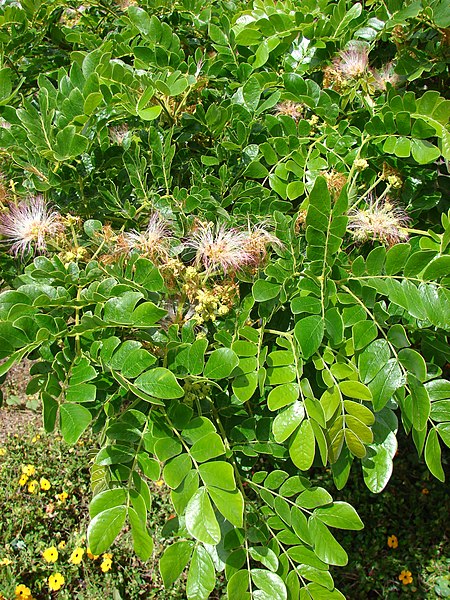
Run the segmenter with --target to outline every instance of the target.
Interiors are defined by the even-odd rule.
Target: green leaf
[[[373,413],[370,409],[363,405],[349,400],[344,400],[344,406],[347,413],[355,417],[364,423],[364,424],[369,426],[373,424],[375,420],[375,417]]]
[[[145,526],[134,509],[130,507],[128,510],[128,515],[131,527],[131,531],[133,540],[133,548],[139,558],[144,562],[149,559],[153,552],[153,539],[149,534]]]
[[[235,395],[241,403],[245,403],[252,397],[258,386],[258,375],[256,371],[253,371],[237,377],[233,380],[232,387],[233,391]]]
[[[390,357],[390,352],[388,343],[384,340],[374,340],[360,355],[358,361],[359,369],[361,380],[365,384],[371,381],[387,363]]]
[[[257,588],[265,593],[265,596],[260,596],[260,598],[275,600],[287,600],[287,590],[285,585],[280,576],[273,572],[260,569],[251,569],[251,577],[253,582]]]
[[[134,6],[129,6],[127,12],[128,16],[133,24],[135,25],[142,34],[147,35],[151,32],[151,20],[147,12],[141,8]]]
[[[229,377],[234,369],[239,365],[239,359],[235,352],[229,348],[219,348],[211,353],[205,367],[204,372],[205,377],[215,380],[223,379]]]
[[[275,553],[270,548],[263,546],[255,546],[249,548],[249,553],[252,558],[257,561],[262,563],[262,564],[273,572],[277,571],[279,563],[278,559]]]
[[[169,487],[173,489],[177,488],[182,482],[192,468],[192,461],[188,454],[181,454],[170,460],[165,466],[163,472],[163,476],[164,480]]]
[[[416,351],[412,349],[408,348],[404,348],[398,353],[398,357],[401,364],[421,382],[425,381],[427,377],[427,369],[425,361],[421,355]]]
[[[202,487],[197,490],[189,501],[186,510],[185,517],[187,530],[194,538],[203,543],[214,545],[218,544],[221,538],[220,528],[214,513],[206,488]]]
[[[276,442],[281,443],[285,441],[295,430],[304,418],[305,414],[303,403],[296,401],[284,410],[279,413],[275,418],[272,425],[273,434]]]
[[[425,164],[433,162],[440,157],[441,153],[439,149],[429,141],[425,140],[411,139],[411,150],[412,156],[417,163],[421,164]]]
[[[277,297],[281,289],[281,285],[277,283],[273,283],[262,279],[258,279],[254,284],[252,290],[252,294],[254,299],[258,302],[264,302],[272,299]]]
[[[92,92],[85,98],[84,104],[83,111],[85,115],[91,115],[102,102],[103,100],[103,95],[99,92]]]
[[[99,493],[94,496],[89,506],[89,514],[91,519],[101,512],[111,508],[125,504],[127,499],[127,492],[122,488],[113,488]]]
[[[8,99],[12,92],[11,69],[5,67],[0,69],[0,102]]]
[[[198,339],[193,342],[189,349],[188,354],[188,370],[189,374],[194,375],[198,375],[202,373],[204,366],[204,356],[209,342],[205,339]]]
[[[144,373],[137,378],[134,383],[137,388],[152,396],[161,399],[174,399],[184,397],[184,390],[178,383],[172,372],[165,368],[161,367],[156,367]]]
[[[395,391],[404,384],[404,378],[396,359],[390,359],[382,368],[368,385],[373,397],[373,407],[375,411],[381,410],[392,397]]]
[[[190,560],[193,548],[193,543],[190,541],[181,541],[173,544],[165,550],[159,562],[159,568],[164,585],[167,590],[179,577]]]
[[[302,356],[306,359],[311,357],[319,348],[323,338],[324,332],[324,322],[320,315],[312,315],[300,320],[295,326],[294,334],[301,348]]]
[[[431,401],[434,402],[438,400],[450,399],[450,381],[443,379],[436,379],[425,383],[425,388],[426,388]]]
[[[302,600],[308,600],[312,597],[312,600],[345,600],[345,597],[339,590],[335,589],[330,590],[328,587],[324,587],[317,583],[309,583],[304,589],[308,595],[299,599]]]
[[[448,276],[450,269],[450,255],[446,255],[442,256],[439,256],[431,261],[425,269],[421,277],[425,280],[435,280],[444,277]]]
[[[289,453],[293,462],[300,470],[305,471],[309,469],[314,461],[315,451],[315,436],[311,424],[309,420],[304,420],[290,441],[289,448]]]
[[[145,121],[150,121],[155,119],[160,115],[162,110],[162,106],[158,104],[153,106],[139,110],[138,112],[138,116]]]
[[[188,600],[206,600],[215,587],[215,571],[213,562],[210,555],[203,546],[196,546],[193,553],[187,579],[186,592]]]
[[[130,462],[134,457],[134,452],[132,447],[123,445],[117,445],[106,446],[101,449],[98,453],[95,459],[95,464],[102,466],[118,464],[124,464]]]
[[[137,327],[150,327],[156,323],[167,314],[167,311],[159,308],[151,302],[146,302],[139,305],[133,312],[131,316],[131,320],[133,325]]]
[[[410,386],[411,395],[409,399],[411,402],[411,411],[413,427],[417,430],[420,431],[426,428],[431,409],[431,402],[427,390],[424,385],[419,382],[414,376],[408,374],[408,382]]]
[[[368,401],[372,400],[372,394],[368,387],[362,383],[355,381],[343,381],[339,383],[339,387],[343,395],[352,398]]]
[[[175,436],[171,437],[165,437],[157,440],[154,447],[154,451],[157,457],[161,461],[166,461],[178,455],[182,452],[182,446],[179,440]]]
[[[312,487],[307,489],[300,494],[296,502],[300,507],[308,509],[312,509],[317,507],[326,505],[332,502],[332,497],[324,488],[320,487]]]
[[[235,489],[236,487],[233,468],[230,463],[223,461],[212,461],[210,462],[199,465],[198,470],[200,476],[207,487],[212,486],[222,489],[231,491]]]
[[[344,566],[348,563],[348,558],[347,554],[331,533],[326,525],[314,515],[312,515],[309,520],[309,526],[314,545],[314,551],[319,558],[325,563],[338,566]]]
[[[272,389],[268,396],[267,401],[269,410],[274,411],[284,407],[294,402],[298,399],[299,393],[298,384],[288,383],[276,387]]]
[[[127,510],[125,506],[116,506],[99,513],[93,518],[89,525],[87,533],[88,544],[93,554],[101,554],[106,552],[121,531],[126,519]]]
[[[250,576],[249,572],[246,568],[245,570],[240,570],[234,573],[229,580],[227,587],[227,594],[228,598],[235,600],[251,600],[250,593],[247,591],[249,586],[250,580]]]
[[[80,134],[76,133],[76,128],[72,125],[68,125],[57,133],[56,138],[56,142],[54,146],[54,156],[57,161],[64,161],[75,157],[85,152],[88,146],[88,139]]]
[[[92,416],[89,410],[84,407],[77,404],[65,403],[60,406],[60,428],[65,442],[72,445],[75,444],[91,422]]]
[[[221,437],[216,432],[211,432],[195,442],[190,451],[192,458],[198,462],[204,462],[222,455],[225,453],[225,448]]]
[[[441,460],[441,449],[436,429],[433,428],[429,431],[425,446],[425,451],[424,453],[425,461],[431,473],[439,480],[443,482],[445,481],[445,476]]]
[[[221,514],[233,525],[239,528],[243,526],[243,521],[244,501],[240,491],[236,489],[232,491],[221,489],[211,486],[208,489],[208,494]]]
[[[91,384],[87,384],[71,385],[69,383],[69,387],[67,388],[65,396],[67,401],[66,404],[71,403],[78,403],[91,402],[95,401],[96,397],[97,389],[95,385]]]
[[[357,434],[352,431],[352,430],[348,428],[344,430],[344,435],[345,441],[349,450],[350,450],[352,454],[359,458],[363,458],[366,454],[366,449],[362,441]]]
[[[314,511],[315,516],[321,520],[324,523],[329,526],[342,529],[353,530],[358,530],[363,529],[364,526],[355,509],[349,504],[345,502],[334,502],[332,506],[328,507],[318,508]]]
[[[377,337],[377,328],[374,322],[370,322],[365,320],[357,323],[353,326],[352,333],[354,345],[354,349],[357,351],[365,347]]]

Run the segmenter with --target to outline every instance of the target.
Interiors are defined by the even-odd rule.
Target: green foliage
[[[44,68],[36,78],[33,62],[14,73],[7,67],[0,72],[3,126],[0,139],[9,185],[4,195],[44,194],[63,213],[44,233],[48,256],[31,257],[37,231],[28,232],[16,269],[6,268],[7,287],[0,295],[2,373],[25,356],[35,359],[29,389],[41,395],[45,430],[60,429],[65,440],[73,445],[88,427],[102,434],[102,447],[93,461],[93,498],[88,538],[93,552],[104,552],[127,524],[137,556],[146,561],[154,548],[147,521],[152,499],[148,481],[164,476],[177,516],[167,526],[176,541],[164,552],[159,569],[167,587],[187,568],[187,598],[208,598],[218,573],[225,575],[229,598],[340,598],[328,567],[347,565],[347,555],[331,528],[360,530],[362,524],[354,509],[309,480],[310,468],[330,466],[336,488],[344,488],[354,463],[361,462],[363,478],[371,492],[381,492],[390,479],[400,425],[411,437],[434,477],[443,481],[449,434],[447,369],[450,298],[448,283],[450,224],[440,202],[447,183],[449,101],[442,97],[444,7],[436,3],[424,10],[420,4],[374,3],[369,10],[345,2],[215,3],[207,8],[187,0],[177,7],[157,1],[114,11],[89,3],[73,29],[61,28],[72,51],[58,71]],[[12,10],[28,30],[54,13],[39,7],[22,8],[2,6],[2,32],[9,31]],[[29,90],[17,95],[23,68]],[[90,27],[102,14],[102,31]]]

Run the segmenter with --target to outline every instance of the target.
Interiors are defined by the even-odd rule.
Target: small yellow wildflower
[[[104,553],[102,556],[103,559],[107,559],[112,560],[113,556],[113,554],[111,553]]]
[[[6,454],[6,449],[4,448],[0,448],[0,456],[5,456]]]
[[[164,484],[164,480],[162,479],[159,480],[154,483],[159,487],[162,487]]]
[[[427,495],[429,494],[429,490],[425,487],[421,490],[421,492],[423,495]]]
[[[32,494],[34,494],[37,492],[38,486],[39,485],[37,480],[32,480],[28,485],[28,492]]]
[[[398,540],[396,536],[394,535],[392,535],[388,537],[387,542],[388,547],[393,548],[395,548],[394,549],[398,547]]]
[[[60,573],[54,573],[53,575],[49,576],[48,581],[49,588],[53,591],[58,591],[64,584],[65,580],[62,574]]]
[[[412,575],[410,571],[408,570],[402,570],[399,576],[399,580],[401,581],[403,585],[407,585],[412,583],[413,581]]]
[[[35,443],[42,437],[38,434],[31,439],[31,443]]]
[[[6,558],[1,559],[0,562],[0,566],[7,566],[13,563],[12,562],[10,559],[5,557]]]
[[[58,494],[57,493],[57,498],[62,502],[64,503],[68,497],[68,493],[64,491],[62,493]]]
[[[20,584],[15,588],[15,592],[16,598],[22,598],[26,600],[31,600],[31,591],[28,587],[23,584]]]
[[[58,558],[58,552],[56,548],[57,547],[52,546],[52,547],[46,549],[43,553],[43,558],[49,563],[55,563]]]
[[[33,465],[29,464],[27,465],[23,465],[22,468],[22,473],[30,477],[34,475],[36,472],[35,468]]]
[[[25,486],[29,478],[28,477],[26,474],[22,474],[19,480],[19,485],[23,487],[24,486]]]
[[[82,547],[77,547],[72,553],[69,562],[76,565],[80,563],[82,560],[85,551]]]
[[[58,545],[59,550],[60,549],[64,549],[66,545],[66,542],[63,540],[61,540]]]
[[[97,560],[99,557],[99,555],[95,555],[92,553],[90,548],[88,546],[86,553],[89,559],[93,560]]]
[[[50,489],[51,485],[49,481],[45,478],[42,477],[40,480],[40,484],[41,490],[46,491]]]
[[[100,566],[102,571],[102,572],[106,573],[107,572],[111,569],[112,565],[112,560],[109,558],[104,558]]]

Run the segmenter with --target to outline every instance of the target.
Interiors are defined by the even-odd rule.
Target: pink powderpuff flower
[[[390,247],[401,242],[407,241],[409,237],[407,232],[403,230],[410,223],[410,218],[403,208],[396,206],[388,200],[382,201],[370,197],[366,208],[362,209],[354,209],[349,214],[349,219],[347,227],[356,242],[362,243],[369,240],[377,240]]]
[[[335,69],[345,78],[350,79],[356,78],[364,74],[368,67],[368,55],[369,51],[366,45],[358,42],[354,42],[349,45],[347,49],[341,51],[338,58],[333,61]]]
[[[9,204],[9,213],[0,216],[0,234],[7,238],[7,241],[12,242],[11,250],[16,256],[19,254],[23,255],[34,248],[38,252],[45,252],[47,247],[46,238],[54,236],[65,228],[62,223],[60,214],[55,211],[50,211],[43,197],[39,195],[23,201],[17,205]]]
[[[232,271],[237,271],[254,261],[254,257],[246,248],[249,238],[248,234],[234,229],[227,229],[222,225],[216,225],[209,223],[202,228],[193,233],[191,238],[187,243],[188,246],[196,250],[196,257],[195,261],[197,265],[202,264],[207,271],[221,270],[225,273]]]
[[[169,254],[168,242],[171,235],[166,222],[159,213],[153,212],[150,217],[149,222],[145,231],[141,232],[134,230],[124,233],[118,245],[119,252],[131,252],[134,250],[144,255],[154,258],[158,257],[168,258]]]
[[[251,230],[250,225],[245,245],[245,249],[253,258],[253,262],[256,264],[263,262],[267,255],[267,246],[282,248],[284,244],[274,235],[267,230],[263,225],[259,224]]]
[[[389,84],[395,87],[398,83],[400,78],[394,71],[394,64],[391,62],[384,65],[381,69],[377,70],[373,69],[373,74],[375,81],[375,86],[377,90],[382,91],[386,91],[386,85]]]

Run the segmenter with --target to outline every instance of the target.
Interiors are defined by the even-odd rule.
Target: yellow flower
[[[109,553],[104,553],[102,556],[103,559],[107,559],[112,560],[113,556],[113,554]]]
[[[112,565],[112,560],[109,558],[104,558],[100,566],[102,571],[102,572],[106,573],[107,572],[111,569]]]
[[[68,493],[64,491],[62,493],[58,494],[57,493],[57,497],[61,502],[65,502],[68,497]]]
[[[6,558],[1,559],[0,562],[0,566],[7,566],[13,563],[12,562],[10,559],[5,557]]]
[[[0,448],[0,456],[5,456],[6,454],[6,449],[4,448]]]
[[[154,483],[159,487],[162,487],[164,484],[164,480],[162,479],[159,480]]]
[[[41,478],[40,480],[40,484],[41,490],[42,490],[46,491],[50,489],[51,485],[49,481],[45,478]]]
[[[82,560],[85,551],[82,547],[77,547],[72,553],[69,562],[76,565],[80,563]]]
[[[37,480],[32,480],[28,485],[28,492],[32,494],[35,494],[37,491],[38,485],[39,485]]]
[[[412,583],[413,581],[412,575],[410,571],[408,570],[402,570],[399,576],[399,580],[401,581],[403,585],[407,585]]]
[[[46,549],[43,553],[43,558],[49,563],[55,563],[58,558],[58,552],[56,548],[57,547],[52,546],[52,547]]]
[[[89,559],[95,560],[99,558],[99,555],[94,555],[91,551],[89,547],[88,547],[86,552]]]
[[[19,480],[19,485],[21,486],[25,486],[29,478],[28,477],[26,474],[22,474]]]
[[[66,542],[63,540],[61,540],[58,545],[59,550],[60,549],[64,549],[66,545]]]
[[[62,574],[60,573],[56,573],[50,576],[49,575],[48,582],[49,588],[53,591],[58,591],[64,584],[65,580]]]
[[[429,494],[429,490],[425,487],[424,487],[421,492],[424,496],[425,495]]]
[[[394,549],[398,547],[398,540],[396,536],[394,535],[392,535],[388,537],[387,542],[388,547],[393,548],[395,548]]]
[[[39,440],[41,436],[38,434],[31,439],[31,443],[35,443]]]
[[[26,600],[31,600],[31,590],[23,584],[19,584],[15,589],[15,592],[16,598],[22,598]]]
[[[30,477],[34,475],[36,471],[34,466],[30,464],[26,465],[23,465],[22,468],[22,473]]]

